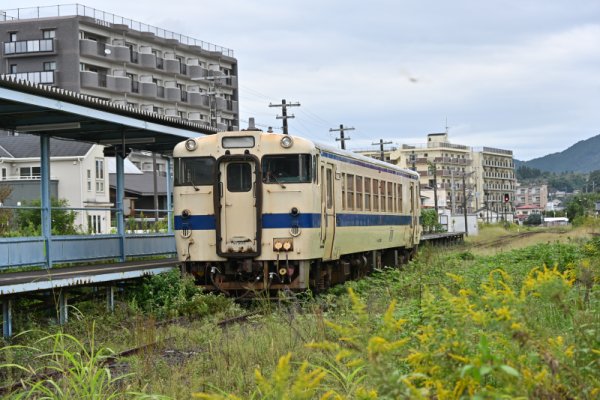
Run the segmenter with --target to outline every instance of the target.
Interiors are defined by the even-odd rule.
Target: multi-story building
[[[530,205],[543,210],[546,209],[548,202],[548,192],[547,185],[523,185],[517,184],[515,199],[516,206]]]
[[[497,214],[512,215],[515,210],[515,200],[516,178],[514,168],[513,154],[512,150],[507,150],[488,147],[483,147],[482,149],[473,153],[475,161],[482,171],[478,174],[478,181],[477,185],[481,191],[483,202],[487,209],[496,212]]]
[[[239,126],[237,63],[232,50],[78,4],[70,5],[8,10],[0,12],[0,36],[2,40],[2,60],[0,73],[35,82],[55,86],[146,111],[207,124],[222,130],[237,130]]]
[[[427,143],[419,145],[403,145],[395,151],[390,154],[391,162],[416,171],[421,175],[420,185],[426,192],[426,197],[438,196],[438,206],[448,208],[454,213],[463,213],[466,198],[467,212],[472,213],[486,209],[499,213],[513,214],[514,210],[515,177],[512,151],[485,147],[480,150],[476,150],[468,146],[450,143],[447,133],[432,133],[427,135]],[[436,187],[436,193],[432,190]]]
[[[466,195],[467,212],[473,212],[477,209],[476,188],[476,171],[473,161],[472,151],[470,147],[449,142],[447,133],[433,133],[427,135],[427,143],[420,145],[403,145],[391,154],[392,162],[418,172],[420,176],[420,183],[422,188],[432,188],[437,185],[438,207],[442,204],[456,213],[463,213],[464,195]],[[430,198],[433,192],[427,194]]]

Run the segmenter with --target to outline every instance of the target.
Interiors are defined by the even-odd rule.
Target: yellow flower
[[[504,306],[494,310],[497,316],[498,321],[499,320],[504,320],[508,321],[512,319],[510,310],[508,307]]]
[[[467,364],[469,363],[469,359],[462,356],[457,355],[450,353],[448,353],[448,356],[455,360],[459,361],[463,363]]]

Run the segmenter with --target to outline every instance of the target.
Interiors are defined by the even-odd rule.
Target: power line
[[[345,141],[350,140],[350,138],[344,136],[345,131],[354,130],[356,129],[353,127],[348,128],[344,128],[343,124],[340,124],[338,129],[331,128],[330,127],[329,132],[340,132],[340,137],[335,139],[336,141],[340,141],[341,143],[341,149],[345,151]]]
[[[282,119],[283,121],[283,134],[288,134],[288,126],[287,119],[294,118],[296,117],[293,114],[288,116],[287,113],[287,108],[290,107],[295,107],[300,106],[300,102],[292,103],[286,103],[286,99],[282,99],[282,103],[280,104],[274,104],[270,103],[268,107],[281,107],[282,109],[282,116],[277,115],[275,119]]]

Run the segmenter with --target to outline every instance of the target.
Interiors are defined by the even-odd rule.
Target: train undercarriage
[[[209,291],[218,291],[228,295],[237,296],[259,295],[265,292],[275,292],[280,290],[297,292],[309,289],[315,292],[321,292],[334,285],[362,278],[376,269],[380,269],[384,267],[399,267],[408,262],[416,252],[416,248],[394,248],[343,255],[339,260],[325,261],[320,259],[306,260],[290,260],[285,257],[286,253],[282,253],[282,257],[274,260],[264,261],[258,261],[251,258],[233,258],[223,262],[185,262],[182,267],[185,272],[194,276],[196,283]]]

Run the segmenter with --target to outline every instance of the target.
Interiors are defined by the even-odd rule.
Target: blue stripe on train
[[[216,220],[214,215],[193,215],[186,218],[179,216],[175,216],[174,220],[175,230],[216,230]]]
[[[336,214],[336,226],[340,227],[361,226],[379,226],[402,225],[410,225],[412,220],[412,216],[406,215],[364,214]],[[262,218],[262,225],[264,229],[289,228],[296,225],[301,228],[319,228],[321,225],[321,215],[316,213],[306,214],[301,214],[297,216],[293,216],[287,213],[279,214],[264,214]],[[175,216],[175,230],[191,229],[192,230],[212,230],[216,229],[216,220],[214,215],[194,215],[184,219],[180,216]]]

